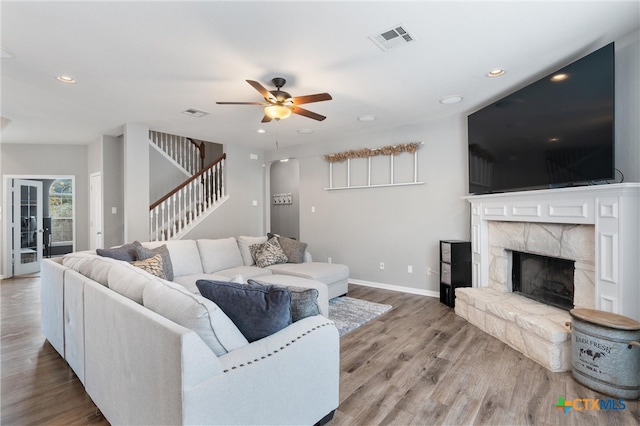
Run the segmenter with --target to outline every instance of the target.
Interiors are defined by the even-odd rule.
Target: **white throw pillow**
[[[173,283],[155,279],[145,287],[143,295],[144,306],[153,311],[173,321],[178,324],[195,331],[218,357],[248,344],[247,340],[223,311],[213,302],[199,295],[191,293],[181,286]]]
[[[239,236],[237,239],[238,244],[245,267],[246,266],[251,266],[255,264],[255,262],[251,254],[250,246],[254,244],[263,244],[267,242],[268,238],[267,236],[256,237],[246,236]]]
[[[197,240],[197,244],[204,273],[211,274],[226,269],[232,268],[244,265],[242,257],[236,239],[232,237],[220,239],[201,239]]]

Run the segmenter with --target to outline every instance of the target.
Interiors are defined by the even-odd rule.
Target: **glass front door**
[[[43,251],[42,203],[42,182],[26,180],[14,179],[13,190],[13,202],[14,210],[13,214],[14,232],[13,252],[14,256],[14,275],[20,275],[39,272]]]

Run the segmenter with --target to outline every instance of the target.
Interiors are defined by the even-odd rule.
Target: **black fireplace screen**
[[[575,261],[514,251],[512,251],[512,277],[513,291],[540,302],[567,310],[573,309],[574,287],[574,279]]]

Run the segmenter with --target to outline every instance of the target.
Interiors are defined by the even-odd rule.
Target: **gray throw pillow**
[[[161,255],[162,259],[162,264],[165,277],[162,277],[169,281],[173,281],[174,275],[173,268],[170,255],[166,244],[161,245],[161,246],[151,249],[144,247],[141,245],[136,247],[137,260],[144,260],[152,257],[157,254]]]
[[[288,259],[288,263],[302,263],[304,260],[304,254],[307,247],[307,243],[302,242],[295,239],[281,236],[274,234],[268,233],[268,238],[277,237],[281,247]]]
[[[138,260],[136,249],[138,247],[142,247],[140,242],[134,241],[133,243],[121,245],[122,246],[105,249],[96,249],[96,254],[100,256],[107,257],[119,260],[130,262]]]
[[[196,285],[202,296],[214,302],[232,321],[249,342],[256,341],[282,330],[292,323],[291,310],[291,293],[285,288],[271,285],[265,286],[258,284],[243,284],[228,282],[204,280],[197,280]]]
[[[321,315],[318,300],[319,293],[317,289],[309,288],[287,286],[286,288],[291,292],[291,308],[292,322],[295,322],[310,316]],[[248,283],[266,286],[270,285],[270,284],[255,280],[250,279]]]

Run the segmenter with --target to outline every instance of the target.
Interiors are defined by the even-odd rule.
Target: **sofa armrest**
[[[65,271],[69,269],[61,264],[61,258],[56,258],[52,259],[43,259],[41,266],[41,325],[42,333],[49,342],[63,358],[65,357],[64,346],[64,278]]]
[[[185,419],[186,423],[197,424],[315,424],[339,405],[339,334],[333,322],[322,316],[314,316],[303,319],[272,335],[219,357],[225,372],[192,392],[185,392],[185,411],[195,415]],[[198,406],[199,410],[189,409]]]
[[[184,393],[197,388],[202,383],[213,377],[221,376],[223,368],[219,360],[195,332],[177,324],[89,279],[84,286],[85,320],[85,386],[88,393],[111,424],[184,424],[186,415],[183,400]],[[223,388],[217,388],[215,393],[224,392]]]

